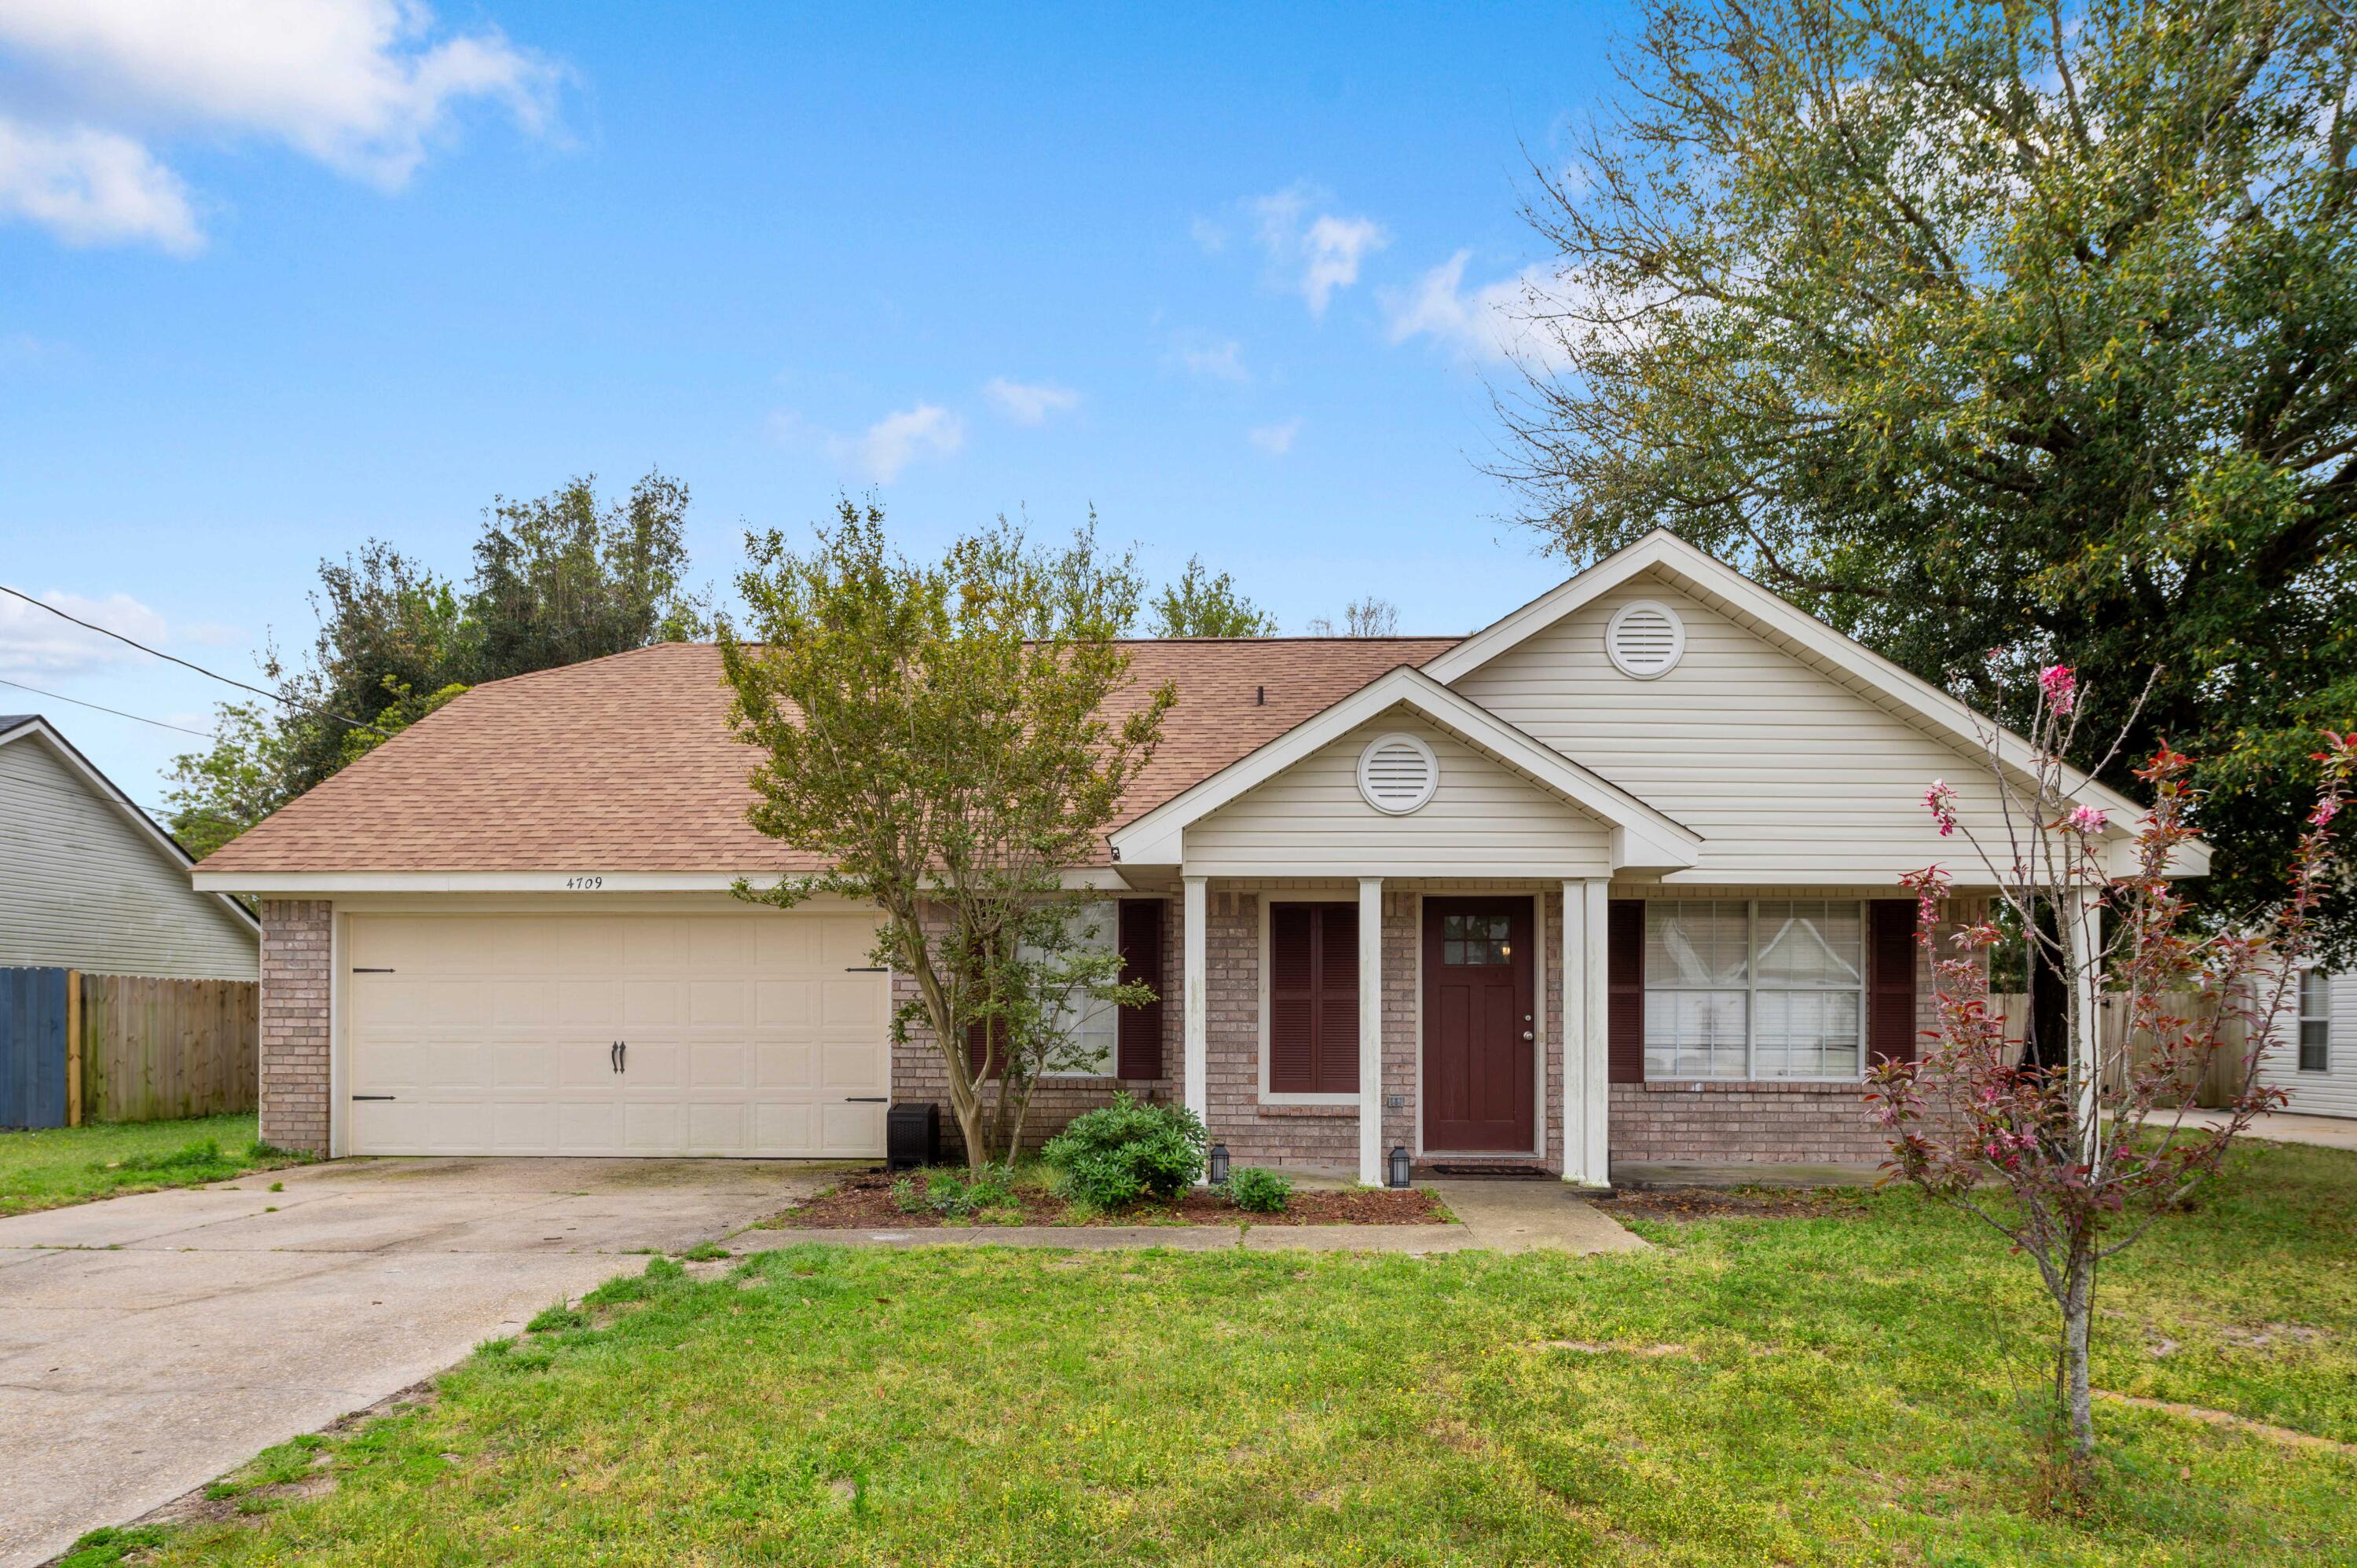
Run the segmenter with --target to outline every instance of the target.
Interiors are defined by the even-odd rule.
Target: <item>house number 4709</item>
[[[570,890],[591,891],[602,889],[604,878],[600,875],[578,875],[567,878],[565,886]]]

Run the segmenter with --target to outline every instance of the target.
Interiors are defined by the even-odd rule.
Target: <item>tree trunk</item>
[[[2093,1293],[2093,1261],[2091,1249],[2083,1241],[2074,1243],[2069,1263],[2063,1306],[2062,1354],[2065,1368],[2064,1389],[2073,1463],[2083,1464],[2092,1458],[2093,1448],[2089,1359],[2090,1336]]]

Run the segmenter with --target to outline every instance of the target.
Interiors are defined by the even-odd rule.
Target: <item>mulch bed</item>
[[[1731,1218],[1787,1218],[1818,1216],[1845,1202],[1847,1189],[1767,1189],[1738,1190],[1690,1187],[1657,1190],[1621,1189],[1609,1196],[1591,1200],[1596,1208],[1616,1217],[1685,1221]]]
[[[986,1230],[997,1224],[1122,1226],[1143,1225],[1415,1225],[1445,1222],[1437,1196],[1420,1189],[1294,1190],[1286,1211],[1275,1214],[1250,1214],[1214,1191],[1190,1190],[1168,1204],[1147,1204],[1125,1212],[1074,1219],[1065,1200],[1042,1189],[1018,1188],[1019,1220],[1003,1209],[979,1219],[946,1217],[928,1208],[904,1213],[892,1197],[893,1177],[879,1171],[847,1176],[834,1188],[768,1220],[769,1228],[903,1230],[943,1227]]]

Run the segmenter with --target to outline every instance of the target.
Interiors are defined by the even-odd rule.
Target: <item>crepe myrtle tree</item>
[[[748,536],[748,563],[737,580],[746,623],[717,628],[734,735],[759,754],[748,820],[759,831],[831,868],[759,886],[739,882],[738,897],[785,909],[825,893],[875,904],[883,916],[873,960],[911,978],[915,994],[891,1019],[896,1045],[922,1027],[941,1053],[953,1111],[974,1170],[1015,1153],[1032,1086],[1072,1054],[1071,1023],[1085,1006],[1150,1001],[1146,986],[1120,984],[1117,957],[1087,950],[1062,870],[1089,862],[1130,783],[1153,756],[1174,689],[1140,690],[1119,640],[1135,620],[1142,586],[1131,556],[1100,550],[1093,517],[1061,547],[1039,547],[1006,520],[955,540],[937,562],[910,561],[889,544],[881,509],[846,501],[800,553],[777,531]],[[979,1061],[969,1058],[969,1037],[986,1042]]]
[[[2018,767],[2002,764],[1993,734],[1988,752],[2002,806],[2002,829],[1979,833],[1959,818],[1953,787],[1935,780],[1925,799],[1943,835],[1963,835],[1997,891],[1994,908],[1955,929],[1943,955],[1936,936],[1948,911],[1950,873],[1935,865],[1906,879],[1920,900],[1919,939],[1932,957],[1935,1015],[1917,1061],[1881,1060],[1869,1074],[1868,1100],[1888,1134],[1897,1176],[1973,1216],[2031,1260],[2060,1313],[2054,1392],[2075,1473],[2093,1453],[2088,1351],[2099,1263],[2133,1244],[2220,1172],[2231,1141],[2285,1097],[2256,1072],[2314,941],[2313,918],[2327,880],[2330,831],[2357,763],[2357,737],[2324,732],[2320,788],[2289,871],[2287,890],[2259,922],[2199,926],[2169,872],[2195,834],[2191,759],[2164,746],[2133,771],[2154,798],[2136,827],[2128,868],[2112,873],[2102,840],[2109,825],[2104,810],[2081,800],[2061,758],[2074,751],[2087,695],[2068,667],[2043,669],[2030,703],[2029,757]],[[2066,1054],[2055,1067],[2032,1065],[1990,999],[1987,960],[2009,924],[2038,949],[2029,970],[2063,986]],[[2235,1052],[2222,1122],[2190,1127],[2179,1108],[2221,1052]]]

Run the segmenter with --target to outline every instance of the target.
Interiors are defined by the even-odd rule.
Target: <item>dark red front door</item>
[[[1531,899],[1433,897],[1424,903],[1425,982],[1424,1144],[1429,1152],[1529,1152],[1534,1150],[1534,1038]]]

